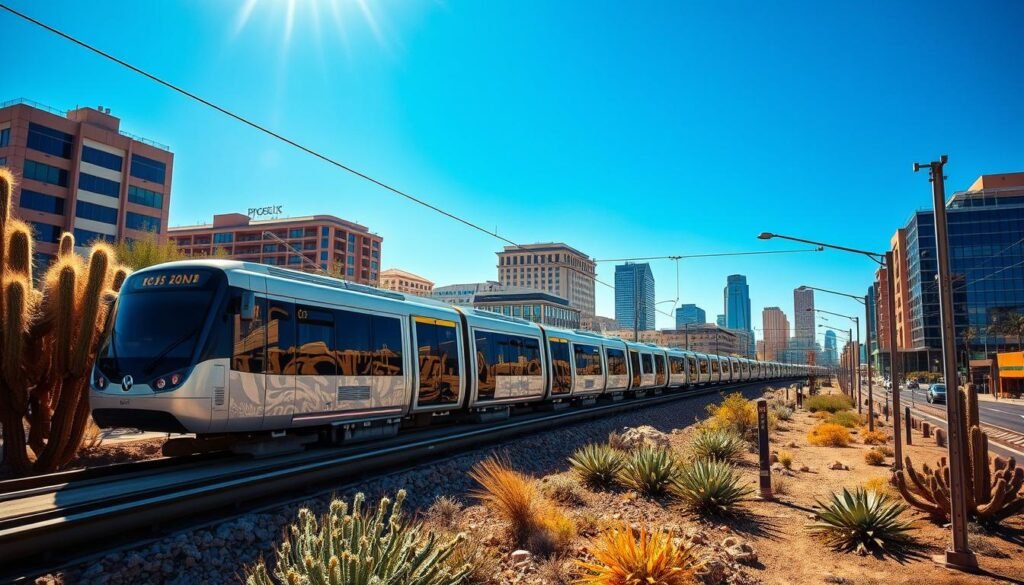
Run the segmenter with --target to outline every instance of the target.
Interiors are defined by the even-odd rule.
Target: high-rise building
[[[836,365],[838,357],[837,342],[837,338],[835,332],[831,330],[826,330],[824,337],[824,349],[826,361],[825,365]]]
[[[719,327],[725,327],[726,325],[726,316],[723,314],[718,314],[716,317],[716,325]]]
[[[386,269],[380,273],[380,286],[385,289],[421,296],[431,296],[434,283],[421,276],[395,268]]]
[[[873,284],[868,287],[865,298],[866,306],[866,322],[865,326],[867,334],[870,338],[870,343],[867,349],[868,354],[872,357],[872,366],[875,365],[874,358],[877,354],[878,346],[878,337],[879,333],[877,325],[877,285]]]
[[[675,310],[676,329],[681,329],[688,324],[702,324],[706,323],[706,311],[694,304],[683,304]]]
[[[626,329],[650,330],[655,329],[655,286],[653,274],[648,263],[628,263],[615,266],[615,318],[621,328]]]
[[[765,360],[777,360],[781,354],[787,351],[790,334],[790,324],[784,312],[778,307],[765,307],[762,312],[762,319]]]
[[[563,243],[540,243],[517,246],[506,246],[502,251],[497,253],[499,282],[502,286],[534,289],[552,293],[569,301],[570,307],[579,310],[582,328],[590,328],[594,313],[596,263],[585,254]]]
[[[794,338],[799,346],[797,349],[805,349],[812,348],[815,344],[816,330],[815,332],[814,291],[809,288],[801,287],[794,290]]]
[[[160,238],[166,233],[174,155],[167,146],[126,133],[120,129],[120,119],[111,115],[109,108],[80,108],[64,112],[25,99],[0,104],[0,166],[9,167],[19,179],[12,194],[13,215],[31,224],[36,236],[35,262],[39,266],[47,265],[56,253],[60,234],[65,231],[73,232],[77,244],[84,245],[95,240],[114,241],[123,237],[142,238],[153,232]]]
[[[308,272],[328,272],[350,281],[374,286],[378,286],[382,240],[381,236],[369,232],[368,228],[330,215],[322,215],[277,219],[254,220],[243,213],[216,214],[211,224],[173,227],[168,230],[169,237],[186,254],[192,256],[206,256],[219,252],[235,259],[287,267]]]
[[[749,289],[745,275],[736,274],[727,276],[727,283],[723,291],[726,327],[733,330],[748,332],[748,335],[740,335],[750,343],[745,353],[746,356],[753,356],[755,352],[754,343],[754,337],[752,329]]]

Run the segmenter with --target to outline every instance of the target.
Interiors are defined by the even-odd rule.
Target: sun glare
[[[318,42],[325,37],[332,37],[347,45],[346,24],[357,19],[347,18],[353,14],[358,14],[381,47],[386,45],[378,17],[374,10],[372,0],[245,0],[235,17],[234,36],[241,34],[261,12],[267,18],[281,23],[281,40],[286,51],[294,35],[309,31]]]

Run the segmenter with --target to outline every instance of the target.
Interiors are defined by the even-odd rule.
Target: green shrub
[[[784,421],[788,421],[792,418],[794,411],[792,407],[784,405],[779,405],[771,407],[771,413],[773,413],[778,420]]]
[[[625,462],[622,452],[608,445],[594,444],[588,444],[578,450],[569,458],[569,462],[574,471],[580,476],[583,481],[594,487],[602,488],[610,486],[616,479]]]
[[[848,428],[852,428],[859,427],[862,423],[862,417],[855,412],[847,410],[844,410],[833,413],[827,421]]]
[[[778,462],[786,469],[791,469],[794,459],[792,454],[787,451],[780,451],[777,456],[778,458]]]
[[[672,481],[671,491],[691,511],[703,515],[720,516],[732,514],[737,503],[752,492],[741,480],[739,475],[730,464],[720,461],[697,459],[683,466]]]
[[[823,510],[818,515],[820,520],[808,527],[812,533],[823,536],[826,542],[837,549],[865,554],[875,551],[884,551],[887,546],[906,544],[909,540],[907,533],[911,528],[909,521],[901,520],[900,516],[908,508],[903,504],[892,500],[879,491],[858,488],[852,493],[844,488],[841,494],[833,492],[831,501],[827,503],[817,502]]]
[[[651,447],[641,447],[628,458],[619,473],[618,479],[621,484],[642,494],[651,497],[656,497],[665,494],[672,480],[678,472],[678,465],[672,454],[668,450]]]
[[[848,410],[853,407],[853,403],[847,396],[840,394],[830,394],[828,395],[817,395],[809,397],[804,401],[804,407],[811,412],[825,411],[831,413],[835,413],[844,410]]]
[[[461,583],[470,571],[468,566],[451,568],[446,562],[458,544],[465,539],[462,535],[440,542],[432,532],[422,533],[421,526],[407,523],[400,512],[406,493],[400,489],[393,507],[388,498],[382,498],[375,512],[364,510],[364,495],[356,494],[350,511],[346,502],[336,500],[331,503],[329,512],[319,522],[309,509],[300,509],[297,523],[292,524],[283,542],[276,552],[277,564],[272,579],[262,559],[247,576],[247,585],[269,585],[277,583],[414,583],[422,585],[451,585]]]
[[[741,437],[728,430],[702,427],[696,433],[691,444],[692,454],[696,457],[732,462],[739,460],[746,449],[746,443]]]

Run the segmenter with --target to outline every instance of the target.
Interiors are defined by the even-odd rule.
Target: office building
[[[620,328],[628,329],[651,330],[655,329],[655,291],[654,278],[649,264],[645,263],[628,263],[615,266],[615,318]]]
[[[787,350],[790,336],[790,324],[784,312],[778,307],[765,307],[762,312],[762,321],[765,359],[773,361],[777,360],[781,354]]]
[[[96,240],[114,241],[124,237],[140,238],[154,232],[161,239],[166,232],[174,157],[167,146],[121,131],[119,118],[111,115],[109,108],[80,108],[64,112],[27,100],[15,100],[0,105],[0,165],[10,168],[19,179],[12,194],[12,215],[31,224],[36,236],[35,263],[44,267],[55,256],[61,232],[73,232],[78,245],[82,246]]]
[[[702,324],[706,323],[706,311],[694,304],[684,304],[676,309],[675,314],[676,329],[680,329],[689,324]]]
[[[502,285],[495,281],[484,281],[486,282],[468,283],[447,285],[433,288],[430,296],[436,300],[455,305],[471,305],[476,294],[482,292],[490,292],[500,290]]]
[[[595,316],[592,320],[591,326],[589,329],[596,332],[600,332],[613,331],[619,329],[618,322],[613,318],[595,315]]]
[[[219,250],[230,258],[312,272],[325,272],[353,282],[378,286],[382,241],[381,236],[371,233],[367,227],[329,215],[317,215],[291,218],[254,220],[247,215],[238,213],[216,214],[211,224],[173,227],[168,230],[169,238],[186,254],[192,256],[207,256]]]
[[[616,337],[628,341],[636,341],[640,343],[645,343],[668,347],[665,335],[666,331],[653,330],[645,330],[635,331],[631,328],[626,329],[612,329],[606,330],[603,334],[609,337]]]
[[[716,325],[719,327],[723,327],[723,329],[726,325],[726,316],[723,314],[718,314],[716,317]]]
[[[837,339],[834,331],[830,330],[826,330],[824,337],[824,345],[825,363],[821,365],[831,366],[836,365],[838,357]]]
[[[873,284],[868,287],[865,297],[866,309],[865,329],[867,334],[870,339],[867,350],[869,356],[871,356],[871,364],[874,368],[878,349],[878,339],[879,333],[877,325],[877,285]]]
[[[765,350],[765,341],[763,339],[757,340],[755,345],[756,351],[756,359],[760,361],[767,361]]]
[[[427,297],[431,296],[434,283],[421,276],[395,268],[391,268],[380,272],[380,287],[386,289],[404,293]]]
[[[749,346],[744,354],[748,357],[753,357],[755,352],[753,331],[752,327],[749,288],[745,275],[728,275],[726,285],[723,291],[723,296],[726,319],[726,327],[735,331],[742,331],[747,332],[743,337],[749,341]]]
[[[572,329],[580,329],[581,310],[572,307],[568,300],[553,294],[532,289],[518,288],[506,288],[498,291],[480,292],[474,295],[473,306],[476,308],[547,325]]]
[[[745,332],[726,329],[712,324],[692,324],[683,329],[667,330],[660,330],[662,344],[668,347],[686,349],[702,353],[712,353],[724,355],[746,356],[749,340],[741,334]]]
[[[888,372],[890,362],[889,317],[888,301],[889,295],[887,268],[882,267],[876,270],[874,288],[877,292],[875,306],[877,340],[876,345],[875,362],[882,372]]]
[[[814,291],[809,288],[801,287],[794,290],[794,339],[797,345],[796,349],[805,349],[812,348],[815,344],[816,332],[815,328]]]
[[[594,315],[596,264],[590,257],[564,243],[541,243],[517,246],[506,246],[503,251],[497,253],[499,283],[505,287],[528,288],[548,292],[568,300],[570,307],[580,311],[582,327],[589,328]]]

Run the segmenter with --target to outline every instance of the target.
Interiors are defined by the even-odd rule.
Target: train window
[[[271,300],[268,308],[267,339],[267,362],[266,373],[279,375],[294,374],[295,333],[294,304],[290,302]]]
[[[654,357],[650,354],[645,353],[641,355],[642,365],[644,374],[648,374],[655,373],[654,365],[652,357]]]
[[[419,391],[417,401],[420,406],[433,406],[458,402],[460,377],[458,358],[459,352],[457,330],[455,323],[451,321],[421,317],[415,317],[416,342],[418,347]]]
[[[571,391],[572,376],[571,363],[571,355],[568,341],[563,339],[556,340],[551,338],[550,341],[552,371],[552,394],[564,394]]]
[[[599,347],[594,346],[574,344],[574,350],[576,370],[577,375],[599,375],[603,374]]]
[[[685,374],[685,370],[686,366],[685,358],[679,357],[670,356],[669,359],[670,373],[673,375],[678,375]]]
[[[700,374],[705,375],[709,374],[710,370],[710,365],[709,367],[710,360],[706,358],[699,359],[700,365]]]
[[[242,320],[236,312],[233,318],[234,322],[233,351],[231,369],[240,372],[261,374],[265,372],[266,328],[265,318],[267,309],[267,299],[260,297],[256,297],[252,320]]]
[[[665,365],[665,359],[663,355],[656,354],[654,357],[656,380],[655,379],[656,384],[663,384],[666,382]]]
[[[720,360],[712,358],[714,359],[710,359],[711,369],[711,373],[714,374],[718,374],[719,372],[719,361]]]
[[[633,350],[629,351],[630,364],[632,371],[632,384],[635,388],[641,384],[641,365],[639,353]]]
[[[337,362],[333,354],[335,333],[334,316],[331,311],[310,307],[296,306],[296,331],[297,351],[295,373],[299,375],[309,375],[332,376],[337,374]]]
[[[372,334],[371,323],[372,315],[351,311],[334,311],[334,318],[336,337],[334,352],[339,374],[343,376],[365,376],[372,375],[371,352],[372,354],[371,340]]]
[[[477,360],[478,399],[484,400],[493,399],[497,383],[496,378],[500,376],[540,376],[541,372],[539,343],[537,339],[499,333],[476,330],[474,334],[477,353]]]
[[[476,362],[478,390],[478,399],[493,399],[496,391],[496,367],[504,362],[504,356],[500,346],[501,340],[504,336],[500,334],[481,331],[475,331]]]
[[[609,375],[627,375],[627,369],[624,352],[621,350],[608,348],[606,351],[608,371]]]
[[[376,315],[372,316],[372,344],[373,348],[372,363],[372,375],[379,376],[401,376],[403,372],[401,321],[397,318]]]
[[[693,356],[687,356],[688,371],[688,375],[692,378],[696,378],[698,374],[698,366],[697,359]]]

